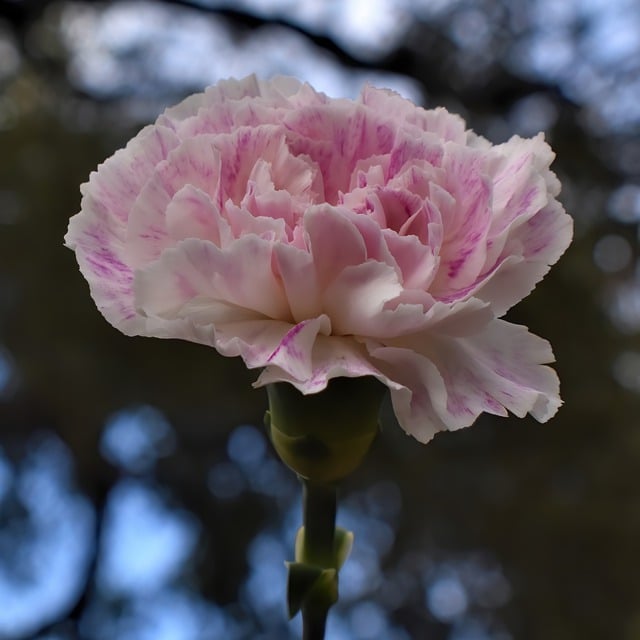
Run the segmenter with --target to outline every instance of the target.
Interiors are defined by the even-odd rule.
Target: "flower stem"
[[[324,640],[325,636],[325,632],[328,609],[322,611],[316,610],[310,606],[304,606],[302,610],[303,630],[303,640]]]
[[[333,562],[335,546],[335,526],[337,503],[337,490],[335,486],[316,484],[302,478],[303,488],[303,516],[305,536],[305,554],[307,562],[323,567],[332,566]],[[313,599],[305,604],[302,609],[303,625],[303,640],[324,640],[326,622],[331,602],[324,599]]]

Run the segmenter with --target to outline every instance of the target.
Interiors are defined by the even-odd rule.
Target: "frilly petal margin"
[[[80,270],[89,283],[91,295],[97,306],[108,322],[127,335],[137,335],[144,324],[134,309],[132,285],[133,273],[127,259],[126,240],[128,215],[139,191],[153,173],[156,165],[163,160],[179,142],[171,131],[163,127],[148,126],[129,142],[125,148],[118,151],[91,174],[89,181],[81,186],[82,200],[80,213],[72,217],[64,239],[65,245],[75,251]]]
[[[491,303],[496,316],[501,317],[514,305],[528,295],[567,249],[573,236],[573,220],[564,210],[563,206],[554,200],[534,216],[511,231],[504,254],[494,271],[474,287],[470,293],[474,296]]]
[[[271,269],[273,244],[255,235],[248,235],[237,240],[222,250],[210,241],[191,238],[178,242],[175,247],[165,250],[159,259],[143,269],[136,271],[134,285],[136,308],[141,315],[163,317],[169,320],[186,315],[184,307],[195,300],[209,301],[213,312],[207,322],[216,323],[215,304],[220,303],[236,307],[240,310],[261,315],[266,322],[273,320],[288,321],[288,308],[284,294]]]
[[[453,430],[470,426],[482,412],[506,417],[508,409],[520,418],[529,413],[540,422],[545,422],[553,416],[561,404],[559,393],[559,380],[554,370],[545,365],[554,361],[552,350],[547,341],[530,333],[526,327],[494,319],[482,332],[463,338],[452,338],[443,335],[431,334],[428,341],[415,338],[399,345],[385,346],[369,342],[367,346],[372,363],[385,377],[395,382],[396,389],[390,386],[394,410],[402,428],[422,442],[428,442],[438,431]]]
[[[284,358],[280,361],[273,360],[264,370],[254,384],[254,387],[261,387],[274,382],[288,382],[304,394],[310,394],[317,393],[325,389],[330,380],[337,377],[353,377],[373,376],[393,390],[400,390],[402,386],[386,376],[377,367],[369,356],[365,346],[348,337],[343,337],[318,333],[310,351],[309,370],[304,370],[310,374],[301,376]],[[308,343],[308,335],[302,338]]]
[[[172,339],[179,335],[181,339],[204,345],[213,347],[222,355],[228,357],[241,357],[249,369],[264,367],[270,357],[278,348],[291,329],[291,323],[276,321],[265,322],[262,318],[256,319],[249,316],[244,318],[237,316],[232,320],[222,321],[214,325],[213,323],[200,324],[195,321],[193,314],[187,317],[168,320],[154,316],[144,318],[145,329],[140,334],[159,338]]]

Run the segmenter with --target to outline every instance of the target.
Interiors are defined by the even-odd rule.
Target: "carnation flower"
[[[527,295],[569,246],[573,223],[556,199],[561,185],[549,168],[554,156],[543,135],[494,145],[466,128],[463,119],[442,109],[424,110],[390,91],[366,86],[357,100],[332,99],[293,78],[281,77],[264,82],[252,77],[223,81],[169,109],[97,169],[82,188],[81,212],[71,219],[65,242],[75,253],[97,306],[108,321],[125,334],[183,339],[212,346],[224,356],[240,356],[249,368],[262,368],[256,386],[286,381],[306,395],[322,391],[332,378],[372,376],[388,386],[397,420],[406,431],[425,443],[438,431],[469,426],[483,412],[549,419],[561,404],[550,343],[501,318],[510,307]]]

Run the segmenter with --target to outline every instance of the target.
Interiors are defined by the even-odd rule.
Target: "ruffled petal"
[[[414,338],[397,347],[370,346],[369,350],[374,361],[383,373],[410,391],[392,392],[392,398],[401,426],[421,441],[425,441],[438,431],[457,429],[471,425],[482,412],[505,416],[507,410],[522,418],[527,412],[543,423],[553,416],[561,404],[559,396],[559,381],[553,369],[544,365],[553,361],[553,354],[548,342],[528,332],[527,328],[498,320],[489,323],[483,331],[467,337],[454,339],[432,334],[429,340],[418,344]]]
[[[569,246],[573,235],[573,220],[565,211],[559,202],[553,201],[547,206],[531,218],[510,231],[510,237],[503,251],[503,255],[489,273],[483,275],[472,285],[440,299],[449,302],[474,296],[490,303],[497,317],[504,315],[511,307],[529,294]]]
[[[227,221],[223,218],[219,209],[208,194],[192,185],[188,184],[178,191],[166,208],[166,225],[168,233],[175,242],[189,238],[198,238],[211,241],[217,246],[222,247],[226,246],[232,239],[231,230]]]
[[[319,290],[323,291],[346,267],[361,264],[367,259],[366,245],[362,235],[349,218],[336,208],[329,205],[319,205],[309,209],[305,215],[303,224],[308,236],[309,247],[313,258]]]
[[[418,107],[410,101],[391,90],[377,88],[367,84],[363,89],[360,98],[362,102],[376,112],[385,114],[390,120],[400,123],[415,135],[416,130],[431,134],[444,141],[454,141],[460,144],[464,144],[466,140],[466,125],[462,118],[449,112],[443,108],[428,110]]]
[[[509,142],[494,148],[493,153],[502,157],[501,164],[492,178],[493,188],[493,214],[490,235],[494,238],[498,236],[516,220],[526,220],[545,206],[550,196],[545,175],[550,173],[549,164],[554,156],[544,139],[543,133],[529,141],[515,136]],[[546,158],[548,163],[543,167],[538,166],[541,157]]]
[[[389,332],[388,319],[381,315],[387,302],[401,294],[402,288],[395,269],[383,263],[372,261],[346,267],[327,288],[323,295],[324,301],[323,308],[332,320],[334,335],[360,335],[378,337],[382,326],[381,320],[385,320],[385,333]]]
[[[288,321],[290,316],[286,298],[278,281],[271,270],[272,244],[254,235],[248,235],[232,243],[224,250],[207,241],[193,238],[179,242],[175,248],[167,249],[157,261],[135,273],[135,300],[140,313],[169,319],[180,317],[184,305],[196,299],[200,302],[210,300],[212,315],[205,322],[216,324],[216,303],[220,302],[260,314],[265,317],[280,321]]]
[[[436,406],[442,411],[446,406],[446,388],[441,376],[433,363],[410,349],[375,345],[368,348],[373,362],[395,386],[389,385],[392,404],[398,422],[403,429],[422,443],[428,443],[436,433],[445,429]]]
[[[446,187],[456,203],[447,210],[440,212],[443,226],[443,237],[440,255],[440,267],[432,286],[433,294],[439,297],[446,296],[475,282],[486,262],[486,241],[491,221],[491,184],[486,174],[485,159],[476,151],[449,143],[443,162],[443,171],[446,181]]]
[[[152,175],[142,188],[131,209],[127,230],[127,259],[132,268],[138,268],[158,258],[164,250],[174,244],[167,228],[167,210],[174,196],[184,187],[188,185],[205,193],[217,204],[216,197],[220,174],[220,158],[213,144],[215,136],[202,136],[184,142],[172,150],[165,161],[158,163]]]
[[[351,377],[374,376],[392,389],[398,386],[395,382],[385,377],[372,361],[368,355],[364,346],[349,338],[343,338],[338,336],[318,334],[313,345],[311,369],[310,375],[300,378],[296,377],[289,371],[275,365],[268,366],[260,375],[254,386],[259,387],[276,382],[288,382],[305,394],[316,393],[322,391],[333,377]]]
[[[252,317],[251,313],[244,310],[236,310],[235,317],[218,315],[215,324],[206,322],[205,316],[198,318],[197,314],[185,313],[185,317],[169,319],[153,316],[144,317],[144,328],[143,335],[169,339],[178,337],[184,340],[213,347],[222,355],[228,357],[241,357],[248,368],[264,367],[269,357],[278,346],[291,328],[289,323]]]
[[[292,327],[266,361],[265,366],[271,366],[276,367],[290,375],[293,379],[302,380],[310,378],[313,372],[313,352],[314,344],[319,334],[326,335],[331,335],[331,323],[329,317],[324,314],[316,318],[306,320]]]
[[[197,93],[186,98],[175,106],[166,109],[162,115],[158,118],[157,123],[177,130],[180,124],[187,119],[196,115],[206,109],[210,112],[212,107],[216,107],[229,101],[236,101],[246,98],[257,97],[261,94],[260,81],[252,74],[240,80],[231,78],[219,81],[216,85],[209,87],[202,93]]]
[[[402,276],[402,283],[405,289],[415,289],[427,291],[436,273],[439,263],[439,259],[434,253],[430,246],[425,246],[416,235],[401,236],[390,230],[383,231],[386,244],[398,267]]]
[[[97,171],[92,173],[88,182],[80,187],[83,198],[81,205],[82,210],[101,219],[105,224],[118,222],[126,224],[129,218],[130,211],[143,186],[152,175],[157,165],[168,157],[173,149],[178,146],[179,140],[171,130],[161,126],[147,126],[136,135],[128,144],[99,166]]]
[[[329,104],[303,107],[288,110],[283,121],[286,128],[289,146],[295,155],[307,155],[318,165],[324,179],[324,199],[331,204],[338,203],[339,193],[348,190],[352,174],[359,160],[374,155],[389,152],[393,142],[394,134],[392,126],[370,110],[360,105],[344,100],[334,100]]]
[[[89,283],[91,294],[99,310],[112,325],[128,335],[136,335],[142,327],[142,322],[134,310],[132,286],[133,276],[125,245],[128,219],[131,207],[143,186],[152,174],[157,163],[162,161],[179,142],[171,131],[163,127],[147,127],[99,168],[81,188],[82,195],[81,212],[71,218],[65,240],[66,246],[75,250],[80,270]]]
[[[316,273],[316,268],[311,254],[307,251],[288,244],[275,244],[273,254],[273,266],[274,272],[281,281],[288,303],[291,314],[295,322],[315,317],[322,313],[322,303]]]

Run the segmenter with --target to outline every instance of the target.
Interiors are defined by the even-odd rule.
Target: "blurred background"
[[[640,639],[640,270],[638,260],[640,191],[640,4],[635,0],[247,0],[90,1],[6,0],[0,3],[0,639],[74,640],[282,640],[298,637],[301,622],[285,619],[285,560],[292,558],[294,533],[301,520],[299,488],[293,476],[274,457],[261,425],[267,397],[240,363],[193,344],[121,336],[97,313],[71,252],[61,246],[69,217],[79,209],[79,185],[96,166],[169,105],[223,77],[283,73],[297,76],[333,96],[356,96],[365,80],[394,89],[427,107],[442,105],[463,115],[472,128],[496,143],[543,130],[558,155],[554,168],[564,183],[562,201],[575,219],[575,242],[550,276],[508,316],[553,343],[566,404],[551,423],[484,417],[471,429],[440,435],[426,447],[403,435],[386,406],[382,433],[363,467],[344,484],[338,522],[356,533],[355,550],[341,574],[341,600],[330,616],[330,640],[503,640]]]

